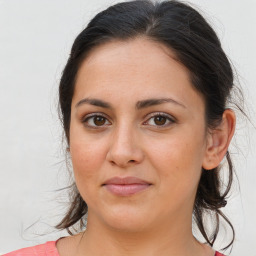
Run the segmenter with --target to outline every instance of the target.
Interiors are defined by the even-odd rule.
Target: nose
[[[143,161],[144,157],[142,146],[138,137],[138,136],[133,128],[123,127],[124,128],[120,127],[112,133],[111,140],[109,149],[107,153],[106,159],[113,165],[120,166],[118,167],[124,168],[141,163]]]

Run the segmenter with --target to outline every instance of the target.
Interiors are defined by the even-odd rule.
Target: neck
[[[131,231],[117,230],[107,226],[102,225],[102,223],[94,220],[96,219],[91,220],[88,214],[88,219],[87,230],[82,234],[76,255],[92,255],[97,256],[95,255],[127,256],[125,255],[134,256],[145,256],[158,255],[165,256],[170,255],[174,256],[179,255],[189,256],[194,255],[214,255],[205,253],[205,246],[203,246],[194,238],[191,229],[192,221],[183,219],[172,221],[169,223],[161,223],[161,220],[154,227],[150,227],[150,230]]]

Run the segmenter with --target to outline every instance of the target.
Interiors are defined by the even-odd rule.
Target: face
[[[135,230],[151,228],[162,223],[166,225],[180,222],[185,223],[191,221],[194,200],[206,151],[206,137],[205,110],[203,98],[194,90],[190,81],[188,72],[184,66],[175,59],[174,53],[163,45],[142,38],[138,38],[130,41],[122,42],[117,41],[111,42],[94,49],[82,64],[78,72],[72,104],[70,132],[70,150],[76,183],[81,195],[88,206],[88,223],[93,222],[113,228],[128,230]]]

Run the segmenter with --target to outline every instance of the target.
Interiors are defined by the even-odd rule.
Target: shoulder
[[[1,256],[59,256],[56,246],[56,241],[50,241],[43,244],[34,246],[20,249],[3,255]]]

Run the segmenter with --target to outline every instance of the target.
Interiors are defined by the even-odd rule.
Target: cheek
[[[98,184],[100,185],[101,180],[100,179],[99,171],[105,158],[104,149],[104,144],[100,143],[90,143],[90,140],[82,139],[81,137],[77,136],[80,139],[73,138],[70,142],[70,150],[72,161],[73,168],[75,179],[78,189],[82,195],[87,194],[84,192],[93,189],[93,185]]]
[[[173,194],[174,193],[190,193],[196,189],[201,174],[201,170],[203,158],[203,153],[204,141],[201,135],[197,137],[193,134],[177,133],[176,135],[169,138],[167,138],[163,141],[153,141],[154,148],[150,153],[151,165],[153,165],[155,170],[157,170],[161,183],[165,184],[167,186],[163,186],[163,189],[171,190]]]

